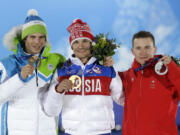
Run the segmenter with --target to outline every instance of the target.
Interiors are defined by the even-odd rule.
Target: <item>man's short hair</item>
[[[132,46],[134,46],[134,40],[138,38],[151,38],[153,42],[154,48],[155,46],[155,38],[154,37],[150,32],[146,31],[140,31],[138,32],[133,35],[132,42]]]

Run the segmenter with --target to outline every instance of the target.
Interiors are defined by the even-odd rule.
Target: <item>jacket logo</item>
[[[54,66],[52,64],[48,64],[48,70],[51,70],[49,71],[53,70]]]
[[[97,92],[101,92],[101,84],[100,79],[92,79],[90,80],[85,80],[84,85],[84,90],[86,93],[95,92],[96,93]],[[70,89],[69,92],[81,92],[81,87],[80,87],[76,89]]]
[[[155,88],[155,81],[153,79],[150,83],[150,88],[153,89]]]
[[[101,74],[102,71],[101,70],[99,67],[94,67],[92,70],[96,73]]]

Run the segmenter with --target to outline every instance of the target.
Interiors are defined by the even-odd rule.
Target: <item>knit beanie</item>
[[[86,22],[84,22],[80,19],[75,19],[72,23],[67,29],[70,34],[69,39],[69,40],[71,47],[74,42],[75,41],[81,39],[87,39],[91,41],[92,43],[92,41],[94,38],[94,37],[89,26]]]
[[[22,40],[27,36],[31,34],[37,33],[44,34],[46,37],[47,40],[47,32],[46,25],[42,19],[38,16],[38,14],[37,10],[33,9],[30,9],[27,14],[27,16],[24,23],[22,27],[22,33],[21,38]]]

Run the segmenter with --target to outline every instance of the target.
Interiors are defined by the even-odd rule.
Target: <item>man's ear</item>
[[[157,50],[156,45],[155,47],[154,54],[155,54]]]
[[[131,47],[131,51],[134,56],[134,54],[133,47],[132,49]]]

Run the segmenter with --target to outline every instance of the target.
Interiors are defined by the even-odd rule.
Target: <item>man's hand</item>
[[[165,67],[166,66],[172,61],[172,60],[170,56],[165,55],[158,61],[162,61]]]
[[[28,64],[22,68],[21,72],[21,76],[24,80],[25,79],[30,75],[32,75],[34,71],[34,67],[31,65]]]
[[[69,80],[69,79],[65,79],[61,81],[56,87],[56,91],[59,93],[67,92],[68,90],[72,88],[73,85],[72,81]]]
[[[104,62],[104,66],[109,66],[107,67],[113,66],[114,62],[113,58],[110,56],[106,57],[106,58]]]

